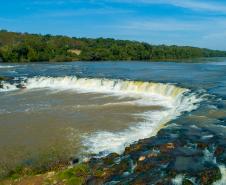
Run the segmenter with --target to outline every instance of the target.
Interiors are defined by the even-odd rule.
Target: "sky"
[[[12,31],[35,33],[72,36],[77,37],[84,37],[97,38],[99,37],[129,40],[143,41],[152,44],[185,45],[209,48],[214,49],[226,50],[226,0],[0,0],[0,29],[5,29]]]

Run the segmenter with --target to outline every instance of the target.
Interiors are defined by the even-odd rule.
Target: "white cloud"
[[[46,5],[53,4],[58,5],[74,3],[82,3],[80,2],[87,3],[95,3],[93,4],[103,3],[108,4],[112,2],[124,3],[149,4],[166,4],[175,6],[183,8],[190,9],[198,11],[206,11],[215,12],[226,13],[226,4],[222,3],[218,3],[217,1],[203,0],[53,0],[39,1],[37,0],[33,2],[33,4],[38,5]]]
[[[196,10],[211,11],[226,13],[226,5],[215,3],[210,2],[212,3],[208,2],[210,1],[190,0],[166,0],[166,4],[167,3],[180,7]]]
[[[199,31],[203,29],[203,23],[200,24],[200,22],[181,21],[170,19],[151,19],[149,20],[143,20],[129,21],[125,24],[121,26],[121,28],[130,29],[140,30],[147,31],[161,31],[165,32],[176,31]]]
[[[157,18],[143,19],[141,18],[136,20],[131,18],[130,20],[123,21],[115,25],[109,25],[103,26],[103,30],[111,30],[112,33],[115,33],[114,37],[118,38],[131,39],[143,41],[148,42],[155,44],[166,44],[173,45],[171,44],[182,45],[190,45],[215,49],[221,49],[225,50],[226,46],[225,40],[226,36],[226,18],[208,18],[200,20],[182,20],[166,18]]]
[[[208,31],[211,32],[216,32],[222,30],[226,31],[226,18],[219,18],[215,17],[213,18],[208,17],[200,19],[182,20],[184,19],[170,18],[163,17],[161,18],[138,18],[140,19],[131,18],[123,21],[119,23],[118,27],[125,29],[149,31],[161,31],[165,32],[176,31],[184,32],[182,31],[202,32],[204,33]]]
[[[218,3],[211,1],[213,2],[211,2],[207,0],[206,1],[200,0],[111,0],[111,2],[130,3],[135,3],[140,4],[138,3],[153,4],[166,4],[175,6],[183,8],[195,10],[202,11],[208,11],[217,12],[226,13],[226,4]],[[105,2],[109,2],[110,1],[104,0]]]

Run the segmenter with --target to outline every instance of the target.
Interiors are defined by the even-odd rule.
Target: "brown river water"
[[[212,125],[213,118],[209,117],[212,110],[216,110],[214,116],[221,114],[226,115],[223,103],[226,96],[226,73],[225,62],[219,63],[210,62],[206,63],[178,63],[151,63],[138,61],[129,63],[125,62],[106,62],[94,63],[90,62],[58,63],[47,64],[43,63],[31,64],[0,64],[0,76],[5,76],[10,79],[1,82],[0,91],[0,173],[3,174],[17,166],[24,165],[40,165],[45,164],[49,161],[81,157],[86,157],[93,154],[103,156],[113,152],[122,153],[126,147],[139,140],[153,136],[168,122],[188,113],[192,115],[194,111],[201,113],[206,111],[205,126]],[[223,137],[226,133],[225,127],[211,126],[212,130]],[[200,121],[198,117],[194,122]],[[178,120],[183,122],[183,118]]]

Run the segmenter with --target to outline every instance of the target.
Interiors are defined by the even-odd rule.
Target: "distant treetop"
[[[127,61],[136,60],[144,60],[148,61],[157,60],[166,60],[189,59],[205,57],[226,57],[226,51],[212,50],[203,48],[199,48],[187,46],[178,46],[174,45],[170,46],[162,45],[152,45],[147,43],[134,41],[122,40],[117,40],[109,38],[99,38],[95,39],[87,38],[82,38],[62,36],[61,35],[53,36],[49,34],[44,35],[38,34],[34,34],[10,32],[1,28],[0,33],[0,61],[7,62],[24,62],[47,61],[104,61],[111,60],[109,61],[129,60]]]

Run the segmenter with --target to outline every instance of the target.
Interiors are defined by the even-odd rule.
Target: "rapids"
[[[215,137],[219,138],[211,146],[210,153],[214,154],[213,150],[219,142],[224,140],[226,135],[225,124],[226,111],[225,107],[226,89],[226,67],[225,63],[180,63],[116,62],[85,63],[80,62],[68,63],[47,64],[43,63],[31,64],[20,64],[0,65],[0,76],[4,76],[10,79],[0,82],[0,137],[1,173],[19,164],[34,163],[42,164],[41,158],[51,147],[59,158],[69,158],[73,156],[87,156],[91,155],[105,156],[112,152],[122,154],[127,146],[139,140],[155,136],[161,129],[165,128],[173,132],[176,128],[180,130],[178,137],[183,137],[184,130],[189,134],[187,139],[194,143],[194,134],[202,140],[210,140]],[[218,166],[223,176],[225,171],[224,164],[221,159],[207,159]],[[179,181],[184,176],[178,176],[175,182]],[[217,183],[221,184],[222,180]]]

